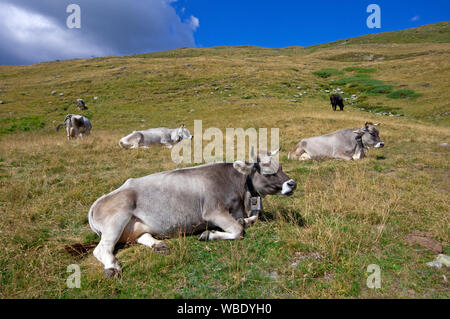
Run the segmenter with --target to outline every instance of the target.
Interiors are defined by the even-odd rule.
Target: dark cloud
[[[79,58],[108,55],[123,55],[156,51],[182,47],[195,47],[195,42],[193,34],[199,25],[198,19],[192,16],[187,21],[182,21],[171,4],[174,0],[142,0],[136,1],[114,0],[88,0],[66,1],[42,0],[38,1],[22,0],[1,0],[0,9],[0,64],[25,64],[58,59]],[[81,6],[81,29],[69,29],[66,25],[66,21],[69,14],[65,10],[70,3],[75,3]]]

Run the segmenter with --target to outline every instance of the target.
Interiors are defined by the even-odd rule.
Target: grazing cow
[[[180,128],[176,129],[162,128],[153,128],[142,131],[134,131],[130,134],[119,141],[119,145],[123,148],[148,148],[149,146],[154,144],[167,146],[167,148],[171,148],[177,143],[185,139],[192,139],[192,136],[184,124]]]
[[[168,252],[168,247],[165,242],[154,238],[169,238],[185,234],[193,234],[202,231],[199,240],[239,240],[244,233],[244,227],[253,223],[258,216],[248,217],[249,200],[267,195],[278,194],[291,196],[297,184],[283,172],[280,164],[273,157],[277,152],[261,152],[254,163],[239,161],[232,163],[216,163],[152,174],[141,178],[129,179],[120,187],[112,192],[97,199],[91,207],[88,216],[91,229],[100,236],[101,240],[93,252],[95,257],[104,265],[106,277],[112,277],[120,272],[120,264],[113,254],[116,243],[136,242],[149,247],[158,252]],[[210,230],[217,227],[223,231]]]
[[[343,98],[338,94],[334,94],[330,96],[330,101],[334,112],[335,111],[336,111],[337,104],[342,112],[344,108]]]
[[[353,129],[343,129],[330,134],[301,140],[292,151],[288,155],[288,159],[299,159],[304,160],[326,158],[336,158],[348,160],[364,158],[369,148],[380,148],[384,146],[384,142],[382,142],[379,136],[379,132],[376,128],[380,123],[374,124],[367,122],[363,128]]]
[[[78,108],[81,110],[86,110],[89,108],[87,108],[84,100],[82,99],[77,99],[76,103]]]
[[[57,132],[61,126],[66,126],[67,136],[68,140],[79,137],[83,138],[89,136],[92,126],[89,120],[85,117],[80,115],[72,114],[68,114],[65,118],[63,122],[56,127]]]

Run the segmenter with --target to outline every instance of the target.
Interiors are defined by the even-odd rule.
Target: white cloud
[[[177,14],[175,8],[171,6],[174,0],[119,1],[101,0],[76,0],[81,8],[81,29],[69,29],[66,25],[66,20],[69,14],[66,10],[67,3],[63,1],[45,0],[36,1],[22,0],[1,0],[0,9],[0,64],[27,64],[58,59],[83,58],[92,56],[115,55],[124,55],[151,52],[182,47],[195,47],[194,32],[199,28],[199,19],[193,16],[183,22]]]
[[[189,24],[192,30],[195,31],[199,26],[199,19],[194,16],[191,15],[189,20]]]
[[[421,18],[417,15],[413,17],[409,20],[413,22],[420,20],[419,19]]]
[[[43,15],[26,11],[10,4],[0,4],[0,20],[1,22],[0,35],[1,42],[4,44],[3,48],[9,51],[9,56],[16,56],[18,60],[28,63],[36,61],[45,61],[53,59],[65,59],[73,57],[88,57],[93,55],[97,56],[106,54],[106,50],[97,46],[86,39],[81,38],[75,33],[63,28],[52,19]]]

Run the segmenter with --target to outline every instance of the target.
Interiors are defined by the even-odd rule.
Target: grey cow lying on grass
[[[379,132],[376,127],[379,123],[373,124],[367,121],[362,128],[350,129],[343,129],[326,135],[304,139],[299,142],[291,151],[288,156],[289,159],[298,159],[303,160],[327,158],[333,158],[349,160],[355,159],[359,159],[364,157],[369,148],[380,148],[384,146],[384,142],[379,138]]]
[[[185,126],[186,125],[182,125],[179,129],[159,128],[153,128],[141,131],[134,131],[130,134],[124,137],[119,141],[119,145],[123,148],[129,149],[130,148],[147,148],[152,145],[163,145],[168,148],[172,148],[175,144],[185,139],[191,139],[193,137]]]
[[[249,217],[249,198],[275,194],[290,196],[296,188],[296,183],[283,172],[280,164],[273,157],[277,152],[260,152],[255,163],[240,161],[232,163],[217,163],[157,173],[140,178],[129,179],[120,187],[112,192],[97,199],[91,207],[88,216],[91,229],[100,236],[101,240],[93,252],[95,257],[104,265],[106,277],[110,277],[120,273],[121,267],[113,253],[116,243],[136,242],[158,251],[168,250],[166,243],[157,239],[175,237],[182,233],[191,234],[201,232],[200,240],[239,240],[244,233],[244,226],[250,225],[257,219],[257,215]],[[220,232],[210,228],[221,228]]]
[[[67,136],[68,140],[80,137],[83,138],[89,136],[92,126],[89,120],[85,117],[80,115],[72,114],[68,114],[65,118],[63,122],[56,127],[57,132],[62,126],[66,127]]]

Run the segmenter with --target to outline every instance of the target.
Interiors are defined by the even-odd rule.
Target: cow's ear
[[[233,164],[233,166],[237,171],[241,173],[241,174],[248,175],[252,172],[254,165],[253,163],[249,163],[242,161],[235,161]]]
[[[365,133],[364,130],[360,129],[357,130],[352,132],[358,135],[363,135]]]

